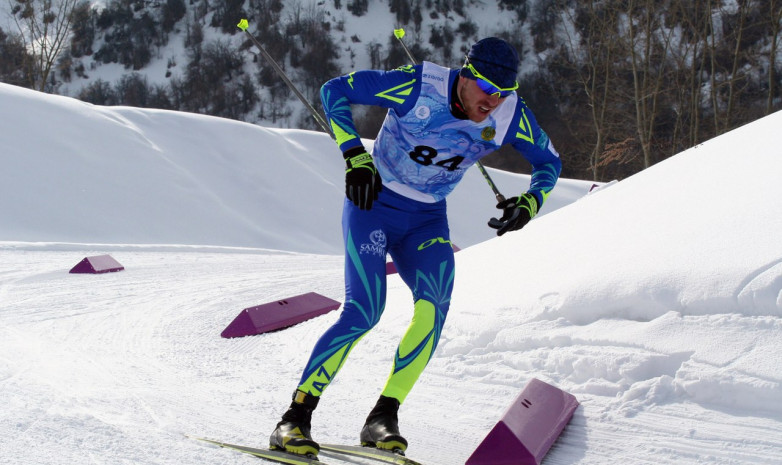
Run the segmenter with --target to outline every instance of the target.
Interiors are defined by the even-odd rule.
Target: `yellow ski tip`
[[[249,27],[249,23],[247,19],[240,19],[242,20],[238,23],[237,27],[244,31]]]
[[[394,34],[398,40],[404,37],[405,33],[404,29],[400,28],[401,29],[396,29],[394,30]]]

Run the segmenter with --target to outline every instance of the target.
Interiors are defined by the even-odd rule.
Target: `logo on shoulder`
[[[380,229],[370,232],[369,237],[370,243],[361,244],[360,249],[360,254],[370,254],[385,257],[386,253],[387,239],[385,233]]]

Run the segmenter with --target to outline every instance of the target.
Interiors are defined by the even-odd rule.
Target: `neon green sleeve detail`
[[[342,146],[342,144],[346,142],[357,138],[358,136],[347,132],[344,130],[332,119],[330,122],[331,128],[338,146]]]

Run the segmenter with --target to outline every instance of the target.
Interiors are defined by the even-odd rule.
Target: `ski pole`
[[[309,110],[316,121],[319,125],[327,134],[332,135],[330,130],[326,121],[300,92],[290,80],[279,65],[264,48],[261,44],[247,29],[249,27],[249,23],[247,19],[242,19],[237,26],[239,28],[244,31],[254,44],[261,52],[264,57],[268,61],[283,80],[299,99]]]
[[[480,161],[476,161],[476,165],[481,172],[487,182],[495,195],[496,200],[499,202],[505,201],[505,197],[500,192],[496,185],[483,165]],[[414,57],[402,39],[404,37],[405,33],[404,29],[394,29],[394,34],[413,64],[417,64],[417,61]]]
[[[413,64],[417,64],[417,60],[413,56],[411,52],[406,45],[402,39],[404,37],[405,33],[404,29],[400,28],[401,29],[395,29],[394,32],[395,37],[396,37],[406,53]]]

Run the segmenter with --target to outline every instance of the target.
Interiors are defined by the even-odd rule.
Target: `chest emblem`
[[[481,138],[486,141],[490,141],[494,139],[496,135],[496,131],[495,128],[491,127],[486,127],[482,130],[481,134]]]
[[[430,115],[431,111],[429,107],[423,105],[416,108],[415,113],[416,117],[421,120],[427,119]]]

